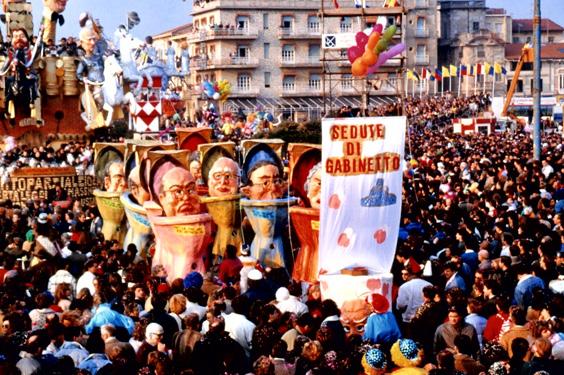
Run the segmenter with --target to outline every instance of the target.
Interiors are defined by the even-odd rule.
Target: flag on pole
[[[475,74],[475,66],[473,65],[470,66],[470,71],[468,72],[468,76],[474,76]]]
[[[442,73],[440,69],[436,67],[434,76],[437,81],[441,81],[442,79]]]
[[[490,70],[491,66],[489,63],[485,62],[484,64],[484,68],[482,73],[485,75],[488,75]]]
[[[449,70],[448,68],[443,66],[442,69],[442,77],[445,78],[449,78],[450,76]]]
[[[502,66],[501,69],[501,73],[502,75],[506,75],[507,74],[507,70],[505,69],[506,68]]]
[[[428,79],[427,72],[428,71],[424,68],[422,68],[421,77],[424,80]]]
[[[450,72],[449,72],[451,77],[455,77],[458,76],[458,70],[457,66],[451,64],[450,67]]]
[[[466,65],[460,65],[460,74],[461,76],[465,76],[468,75],[468,71]]]
[[[495,74],[495,69],[494,65],[490,65],[488,73],[490,76],[494,76]]]
[[[413,79],[417,81],[420,81],[421,79],[418,73],[417,73],[414,69],[412,73],[414,78]]]
[[[498,63],[496,62],[494,65],[494,73],[499,74],[503,73],[502,72],[502,66]]]
[[[476,67],[475,72],[476,76],[481,75],[482,73],[482,66],[479,62],[477,65],[476,63]]]
[[[409,69],[407,69],[407,71],[406,76],[408,80],[412,80],[414,79],[413,74],[413,72]]]

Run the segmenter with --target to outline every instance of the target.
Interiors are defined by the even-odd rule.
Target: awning
[[[269,98],[242,98],[228,99],[224,105],[224,110],[236,112],[240,109],[244,111],[253,111],[262,110],[270,112],[274,112],[286,110],[301,111],[309,111],[314,110],[319,111],[323,111],[326,104],[329,108],[334,109],[345,106],[349,106],[353,108],[359,108],[361,103],[361,96],[343,96],[339,97],[325,97],[325,101],[323,97],[291,97]],[[397,102],[397,97],[393,96],[370,96],[370,107],[390,104]]]

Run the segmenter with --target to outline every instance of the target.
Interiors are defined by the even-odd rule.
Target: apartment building
[[[331,97],[331,105],[337,107],[344,105],[360,106],[360,92],[364,83],[353,78],[350,72],[351,66],[346,57],[346,49],[324,53],[321,47],[322,34],[341,33],[353,34],[375,24],[378,17],[368,15],[370,9],[381,7],[385,0],[366,0],[367,11],[354,8],[354,0],[340,0],[340,9],[336,11],[332,0],[209,0],[194,5],[192,12],[192,28],[184,28],[184,34],[177,33],[180,28],[162,33],[155,37],[155,45],[163,49],[169,39],[188,41],[191,60],[191,85],[193,89],[189,107],[192,113],[203,105],[207,99],[201,91],[201,83],[207,80],[214,81],[224,79],[232,83],[232,94],[222,109],[236,111],[240,108],[246,111],[254,111],[258,106],[273,113],[286,112],[301,112],[304,118],[320,116],[325,107],[327,95]],[[402,17],[387,16],[388,23],[396,23],[402,26],[394,42],[406,41],[408,48],[405,61],[410,68],[437,65],[437,0],[405,0],[404,5],[408,15]],[[390,74],[385,81],[367,84],[374,104],[388,100],[385,96],[397,94],[396,75]],[[399,65],[399,60],[391,63],[391,72]]]
[[[564,28],[550,19],[546,18],[541,18],[541,43],[545,44],[550,43],[560,43],[564,42]],[[512,43],[525,43],[527,42],[532,43],[533,33],[533,19],[512,19]]]

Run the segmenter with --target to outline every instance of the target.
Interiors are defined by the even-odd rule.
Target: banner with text
[[[320,232],[319,265],[320,273],[337,273],[344,268],[363,267],[380,274],[390,272],[394,257],[400,221],[402,198],[402,167],[404,156],[406,117],[375,117],[363,118],[323,119],[322,127],[322,149],[324,172],[322,179],[322,203],[320,215]]]

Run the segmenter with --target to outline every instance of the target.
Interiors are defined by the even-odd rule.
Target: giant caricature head
[[[200,206],[199,199],[196,192],[196,186],[194,178],[186,168],[178,167],[173,167],[164,174],[159,189],[159,199],[166,216],[176,216],[198,214],[200,211]]]
[[[312,167],[308,174],[304,187],[307,194],[307,198],[309,199],[311,207],[319,209],[320,208],[321,190],[321,173],[322,169],[321,166],[321,162]]]
[[[44,6],[48,8],[52,11],[54,12],[61,13],[65,10],[68,0],[43,0]]]
[[[148,191],[143,188],[140,182],[140,170],[139,166],[135,166],[131,171],[128,177],[128,185],[130,192],[137,204],[142,205],[144,204],[144,202],[150,199],[150,195]]]
[[[212,197],[217,197],[237,194],[239,183],[239,167],[237,163],[228,157],[219,157],[214,163],[208,174],[208,181],[209,195]]]
[[[119,161],[114,161],[116,160],[108,162],[105,169],[104,184],[105,191],[117,193],[121,193],[127,188],[127,184],[124,175],[125,175],[123,162]]]
[[[82,28],[79,34],[80,42],[81,47],[82,47],[87,55],[91,55],[96,47],[96,44],[100,37],[91,27],[86,26]]]
[[[354,300],[349,300],[344,302],[341,308],[340,320],[348,336],[355,335],[363,335],[365,325],[369,316],[373,312],[373,308],[365,299],[356,299]]]
[[[197,182],[200,183],[202,176],[201,168],[201,164],[199,160],[195,159],[191,160],[189,166],[189,170],[192,175]]]
[[[270,200],[282,198],[286,192],[287,185],[280,176],[280,171],[277,165],[269,161],[260,161],[248,172],[248,185],[240,189],[249,199],[256,200]]]

